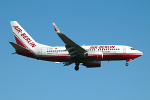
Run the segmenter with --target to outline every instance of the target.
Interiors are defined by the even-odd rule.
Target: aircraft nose
[[[140,50],[139,53],[141,57],[143,54]]]
[[[141,57],[143,55],[142,51],[141,53]]]

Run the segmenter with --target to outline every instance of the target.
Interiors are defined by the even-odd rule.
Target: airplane
[[[125,60],[126,62],[126,64],[124,65],[128,66],[128,62],[131,61],[132,61],[136,58],[142,56],[143,54],[141,51],[137,50],[134,48],[129,46],[119,45],[92,45],[84,46],[86,45],[80,46],[69,38],[59,30],[57,26],[53,23],[54,28],[57,34],[65,44],[65,46],[54,46],[54,47],[46,45],[41,44],[37,42],[20,26],[17,21],[10,21],[13,32],[15,37],[16,43],[10,42],[9,43],[14,47],[16,52],[12,54],[17,54],[28,57],[33,58],[39,60],[50,61],[58,63],[63,62],[64,66],[67,66],[72,64],[75,63],[75,67],[74,68],[77,72],[79,69],[79,64],[81,64],[86,67],[89,68],[101,67],[101,61],[112,61]]]

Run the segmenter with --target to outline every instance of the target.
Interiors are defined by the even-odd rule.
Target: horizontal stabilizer
[[[12,42],[8,42],[15,48],[16,51],[21,52],[29,51],[29,50],[19,45]]]

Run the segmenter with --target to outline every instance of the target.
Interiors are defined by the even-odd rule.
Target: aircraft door
[[[42,54],[42,49],[38,49],[38,55],[41,56]]]
[[[125,46],[121,48],[123,48],[123,53],[126,53],[126,47]]]

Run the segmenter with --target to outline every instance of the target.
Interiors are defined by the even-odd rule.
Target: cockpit
[[[132,50],[137,50],[134,48],[129,48]]]

